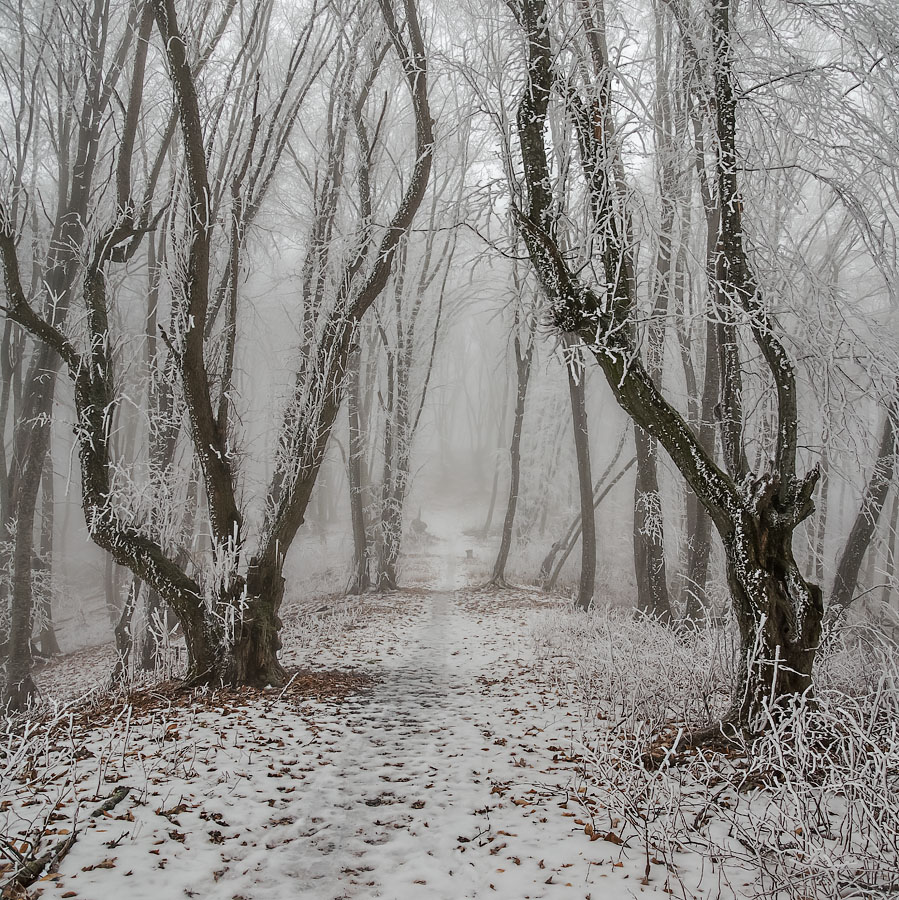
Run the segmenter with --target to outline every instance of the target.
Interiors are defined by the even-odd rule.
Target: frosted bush
[[[603,608],[586,613],[556,610],[535,620],[531,628],[539,656],[548,661],[556,679],[567,695],[577,700],[586,711],[597,711],[610,718],[627,718],[631,731],[638,722],[661,725],[673,718],[696,726],[725,711],[733,679],[734,639],[728,631],[721,629],[703,629],[687,634],[679,634],[649,619],[636,617],[628,610]]]
[[[320,600],[314,606],[309,604],[292,606],[283,616],[284,626],[282,637],[284,645],[292,651],[309,651],[341,645],[345,642],[347,631],[357,625],[362,615],[362,606],[353,599],[331,598],[323,606]]]
[[[845,897],[886,898],[899,892],[899,649],[875,628],[858,624],[828,638],[819,655],[815,698],[804,698],[789,711],[770,718],[768,730],[760,737],[739,739],[729,747],[686,751],[679,743],[690,729],[708,722],[725,711],[733,681],[736,640],[732,627],[708,627],[683,635],[623,611],[599,610],[586,614],[555,610],[533,621],[532,636],[546,671],[579,710],[584,772],[608,819],[595,827],[608,830],[616,821],[623,841],[642,848],[648,862],[662,860],[686,897],[709,872],[734,895],[805,900]]]

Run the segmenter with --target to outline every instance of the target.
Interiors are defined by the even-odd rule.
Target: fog
[[[539,828],[521,821],[549,797],[581,798],[576,823],[591,842],[641,846],[646,867],[618,874],[648,887],[653,864],[674,876],[676,855],[703,834],[680,879],[683,896],[707,896],[706,862],[735,858],[761,897],[873,896],[896,891],[895,721],[899,626],[897,427],[899,420],[899,148],[896,135],[899,15],[892,0],[829,4],[807,0],[511,0],[492,4],[430,0],[24,0],[0,8],[0,258],[4,279],[0,352],[0,650],[10,791],[0,873],[22,897],[84,837],[67,864],[100,883],[87,848],[99,827],[79,831],[74,774],[64,841],[47,849],[53,812],[27,826],[29,759],[46,798],[58,773],[88,757],[56,740],[67,715],[83,749],[116,741],[124,780],[131,719],[151,747],[163,698],[176,744],[204,704],[212,719],[178,749],[230,773],[242,764],[241,715],[261,748],[276,706],[283,748],[310,746],[333,727],[342,745],[318,747],[349,787],[310,777],[313,795],[332,810],[426,801],[373,791],[397,752],[429,792],[435,759],[452,758],[433,844],[447,898],[485,896],[498,872],[511,899],[564,876],[564,821],[547,881]],[[386,827],[377,818],[333,844],[290,835],[340,862],[323,874],[278,860],[317,899],[326,874],[346,896],[407,896],[429,873],[407,850],[429,822],[409,814],[391,851],[407,869],[399,889],[386,862],[355,868]],[[228,868],[223,806],[184,829],[161,798],[154,815],[173,824],[178,846],[213,822],[208,872],[196,883],[178,874],[176,893],[206,891]],[[152,745],[141,804],[171,775],[187,796],[223,796],[193,768],[165,773],[166,748]],[[229,897],[280,895],[262,875],[265,842],[256,835],[247,847]],[[465,849],[525,834],[501,868],[483,857],[469,886],[449,882]],[[506,796],[533,752],[556,774],[543,799]],[[734,797],[712,796],[716,768],[692,769],[691,784],[649,773],[696,763],[691,753],[717,753]],[[242,800],[255,829],[317,824],[308,798],[275,822],[249,793]],[[100,765],[92,820],[125,801]],[[508,818],[445,844],[499,797]],[[124,846],[134,849],[165,825],[141,818]],[[483,797],[477,737],[498,773]],[[737,821],[747,783],[770,792]],[[300,751],[266,762],[278,779],[300,762]],[[822,768],[842,806],[821,812]],[[857,793],[848,760],[865,757]],[[261,779],[248,749],[247,784]],[[743,879],[722,863],[720,882]]]

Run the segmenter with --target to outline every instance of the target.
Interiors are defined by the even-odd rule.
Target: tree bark
[[[596,536],[587,416],[585,400],[586,369],[581,364],[579,373],[574,371],[575,362],[571,361],[567,368],[578,476],[581,523],[581,545],[582,549],[581,566],[576,606],[583,610],[588,610],[592,603],[595,588],[596,566]],[[579,355],[576,362],[580,362],[580,350],[574,350]]]
[[[637,587],[637,607],[639,611],[667,625],[671,620],[671,611],[668,593],[661,500],[658,481],[656,449],[654,439],[638,426],[634,432],[636,451],[637,469],[634,491],[634,520],[633,527],[634,563]]]
[[[881,601],[885,607],[889,607],[892,594],[894,590],[896,570],[897,528],[899,528],[899,493],[894,493],[888,530],[886,538],[888,550],[885,582],[882,592]]]
[[[526,346],[522,350],[521,339],[518,328],[518,314],[515,318],[513,343],[517,380],[516,400],[510,449],[510,487],[501,540],[490,583],[497,586],[505,586],[505,572],[512,541],[514,523],[520,487],[521,439],[522,437],[526,398],[530,375],[534,345],[533,334],[529,331],[526,340]]]
[[[778,706],[787,706],[813,689],[813,665],[820,641],[823,603],[820,587],[805,582],[792,551],[792,522],[782,527],[778,523],[780,516],[771,496],[759,498],[758,514],[744,513],[727,536],[723,536],[728,584],[733,598],[741,638],[739,687],[733,699],[730,718],[753,731],[764,730],[770,713],[776,715]],[[797,585],[805,585],[807,609],[803,609]]]
[[[149,672],[155,671],[159,667],[162,645],[161,635],[158,629],[164,626],[162,621],[163,611],[163,603],[159,592],[151,589],[146,591],[146,599],[143,610],[144,622],[144,628],[139,647],[140,655],[139,664],[142,671]]]
[[[53,593],[52,586],[54,543],[55,498],[52,448],[48,448],[41,483],[41,511],[40,558],[45,583],[41,599],[41,618],[42,625],[39,636],[40,651],[43,656],[52,657],[61,653],[53,623],[53,611],[52,607]]]
[[[114,633],[117,656],[111,677],[113,684],[127,680],[131,655],[134,643],[133,622],[133,616],[139,599],[141,588],[141,583],[138,578],[133,578],[126,598],[115,626]]]
[[[814,543],[814,572],[813,577],[816,583],[824,583],[824,565],[825,543],[827,528],[829,501],[830,477],[829,455],[826,448],[822,452],[821,467],[821,479],[819,485],[816,507]]]
[[[492,483],[489,503],[485,521],[480,533],[483,537],[487,537],[490,533],[498,495],[499,482],[501,466],[501,457],[498,449],[494,461]]]
[[[104,590],[106,610],[109,620],[114,626],[121,615],[122,603],[119,591],[119,575],[113,558],[107,554],[105,561],[104,570]]]
[[[843,615],[853,601],[863,559],[870,546],[895,473],[897,428],[896,423],[899,416],[899,409],[895,399],[886,413],[882,427],[877,455],[852,528],[844,546],[837,566],[828,609],[828,619],[833,622]]]
[[[711,550],[712,520],[697,494],[688,484],[688,508],[687,525],[689,537],[686,582],[685,620],[687,624],[698,624],[705,618],[708,605],[707,588]],[[700,417],[697,433],[699,443],[709,458],[715,458],[715,427],[713,417],[719,382],[719,375],[716,328],[711,318],[706,324],[706,339],[705,368],[702,399],[699,413]]]
[[[230,650],[223,666],[222,676],[225,683],[264,687],[268,685],[283,685],[287,680],[287,673],[277,656],[281,646],[280,632],[282,624],[279,614],[284,595],[285,583],[282,573],[281,557],[274,560],[254,559],[250,564],[246,585],[248,614],[236,621],[234,634],[230,640]]]
[[[16,476],[13,482],[14,535],[12,560],[13,570],[10,613],[9,651],[3,700],[3,707],[15,711],[25,709],[34,697],[35,685],[32,675],[33,584],[34,530],[38,494],[50,438],[49,412],[52,407],[58,363],[45,345],[38,345],[35,349],[29,376],[25,382],[31,387],[24,399],[25,407],[16,431]]]
[[[349,430],[348,478],[350,494],[351,518],[354,546],[353,571],[353,580],[349,593],[358,595],[369,589],[371,582],[369,571],[370,562],[365,517],[365,495],[364,470],[365,442],[360,419],[360,405],[361,349],[357,349],[351,354],[349,369],[347,395],[348,422]]]

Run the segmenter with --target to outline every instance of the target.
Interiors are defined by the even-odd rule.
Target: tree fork
[[[545,0],[523,0],[511,4],[527,40],[527,84],[516,116],[528,202],[517,213],[533,267],[552,305],[554,324],[563,332],[575,333],[591,348],[619,404],[639,425],[660,442],[707,510],[725,545],[728,580],[741,635],[740,683],[728,718],[750,731],[767,727],[763,712],[771,705],[788,704],[809,690],[823,611],[820,588],[805,581],[792,555],[792,532],[814,510],[811,498],[818,476],[817,467],[800,480],[796,476],[797,405],[793,369],[761,303],[742,241],[742,224],[735,163],[735,104],[730,71],[729,0],[713,0],[713,26],[716,61],[715,82],[719,97],[716,126],[721,147],[716,163],[722,210],[719,243],[724,258],[718,268],[726,292],[751,320],[753,336],[769,368],[776,388],[779,417],[776,453],[769,470],[753,480],[744,479],[739,487],[715,462],[679,413],[664,397],[635,351],[629,321],[634,307],[632,263],[622,238],[623,198],[616,194],[611,161],[614,124],[604,90],[603,128],[597,131],[589,107],[570,91],[565,96],[578,136],[585,178],[592,197],[594,218],[605,230],[602,253],[607,295],[602,298],[572,273],[556,239],[556,212],[544,134],[549,101],[555,83]]]

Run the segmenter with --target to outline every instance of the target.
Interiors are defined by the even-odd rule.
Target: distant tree
[[[458,229],[440,231],[435,227],[441,219],[457,220],[466,167],[463,154],[456,158],[447,158],[444,170],[432,182],[428,229],[420,239],[407,238],[394,270],[392,290],[385,292],[382,308],[378,310],[378,330],[384,362],[384,370],[379,395],[382,399],[383,421],[382,460],[380,490],[369,543],[375,548],[375,583],[379,590],[392,590],[398,588],[398,565],[404,534],[404,510],[411,484],[413,443],[420,426],[432,378],[444,317],[448,282],[456,251]],[[443,196],[450,190],[456,195]]]
[[[835,620],[844,614],[854,599],[862,562],[870,548],[893,481],[895,477],[897,453],[897,422],[899,418],[899,400],[894,399],[886,411],[870,476],[865,487],[858,511],[839,558],[830,597],[828,618]]]
[[[513,415],[513,425],[509,448],[510,466],[509,490],[500,543],[491,578],[491,584],[501,587],[506,585],[506,568],[512,543],[515,520],[521,486],[521,447],[527,396],[535,350],[536,332],[536,319],[533,310],[522,309],[522,294],[523,279],[515,277],[513,268],[513,279],[516,287],[511,334],[512,342],[512,355],[516,377],[515,405]]]

